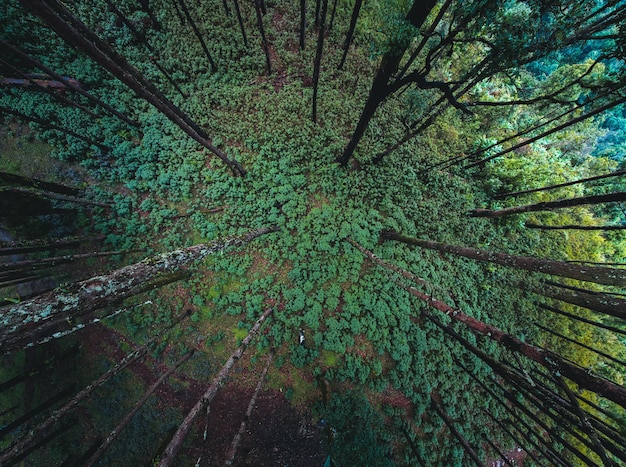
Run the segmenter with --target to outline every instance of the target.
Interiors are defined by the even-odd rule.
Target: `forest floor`
[[[259,394],[253,411],[241,440],[233,465],[240,466],[322,466],[327,455],[327,447],[324,441],[326,433],[308,413],[300,413],[279,389],[266,389]],[[210,406],[209,421],[206,441],[202,441],[205,419],[202,415],[196,422],[196,429],[193,442],[184,444],[193,447],[184,449],[182,456],[195,463],[201,457],[200,466],[223,466],[230,450],[233,439],[238,431],[254,391],[247,380],[244,367],[237,381],[231,380],[220,389]],[[175,407],[183,416],[192,408],[210,385],[211,381],[200,381],[178,373],[185,384],[185,389],[165,383],[157,390],[158,406],[163,409]],[[105,326],[97,325],[87,328],[82,338],[84,358],[88,361],[104,355],[116,361],[123,357],[124,353],[119,344],[128,340],[122,334]],[[159,376],[158,372],[165,370],[159,361],[136,363],[130,367],[133,377],[147,386],[152,384]],[[241,360],[240,365],[245,365],[246,358]]]

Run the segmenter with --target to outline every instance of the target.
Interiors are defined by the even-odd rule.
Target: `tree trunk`
[[[626,408],[626,388],[591,373],[582,368],[572,364],[556,354],[536,346],[527,343],[491,325],[478,320],[452,307],[441,301],[414,288],[403,284],[398,281],[398,285],[412,295],[422,300],[429,306],[448,316],[453,320],[464,325],[477,335],[485,336],[497,342],[507,349],[521,354],[547,368],[551,371],[556,370],[580,386],[598,394]],[[388,268],[387,263],[370,254],[367,250],[361,247],[367,256],[380,266]],[[347,239],[350,243],[355,244],[351,239]]]
[[[400,50],[391,50],[384,55],[379,68],[376,74],[367,100],[351,139],[344,151],[343,155],[336,161],[345,167],[352,156],[370,121],[379,105],[389,96],[389,91],[388,86],[390,78],[397,72],[400,63],[407,48]],[[406,20],[416,28],[420,28],[430,12],[437,2],[434,0],[426,0],[422,2],[415,0],[406,16]]]
[[[593,231],[600,230],[604,231],[621,230],[626,230],[626,225],[607,225],[593,226],[571,225],[550,226],[537,224],[526,222],[523,227],[534,229],[551,230],[580,230]]]
[[[490,262],[504,266],[564,277],[607,285],[626,286],[626,269],[606,268],[573,264],[560,261],[513,255],[472,248],[449,245],[437,242],[410,238],[393,231],[384,231],[381,235],[381,239],[391,240],[453,254],[479,261]]]
[[[91,31],[56,0],[36,0],[30,1],[20,0],[24,6],[42,19],[67,42],[80,49],[129,87],[140,97],[154,106],[192,138],[217,156],[235,172],[242,176],[246,173],[242,166],[235,160],[230,160],[227,156],[208,141],[208,137],[204,131],[183,112],[164,96],[153,84],[149,82],[121,56]],[[61,16],[51,5],[63,14]]]
[[[334,22],[336,13],[337,1],[338,0],[333,0],[332,8],[331,12],[331,16],[329,24],[327,30],[328,33],[330,33],[333,27]]]
[[[241,423],[238,432],[235,436],[231,444],[231,446],[224,465],[232,465],[234,461],[242,436],[251,417],[252,412],[255,406],[258,395],[262,388],[273,357],[273,353],[271,350],[266,365],[259,378],[258,383],[246,411],[244,418]]]
[[[90,101],[103,108],[116,117],[131,126],[138,128],[141,126],[139,122],[131,119],[100,99],[76,85],[37,60],[31,57],[20,49],[5,41],[0,38],[0,45],[7,50],[9,50],[34,66],[40,69],[54,79],[63,83],[70,89],[80,94],[85,97]]]
[[[88,199],[65,195],[34,188],[12,187],[0,187],[0,193],[5,192],[10,192],[28,195],[38,198],[44,198],[67,202],[77,204],[102,207],[105,208],[111,208],[111,204],[90,200]]]
[[[7,270],[30,270],[54,267],[60,264],[72,262],[80,259],[84,259],[98,257],[121,255],[137,252],[146,251],[141,249],[137,249],[133,250],[127,250],[104,252],[94,252],[82,254],[77,254],[31,260],[26,260],[0,264],[0,272]]]
[[[269,48],[269,44],[266,37],[263,22],[263,16],[261,10],[260,0],[253,0],[257,19],[257,22],[262,42],[262,47],[265,55],[266,61],[267,73],[268,75],[272,73],[271,64],[270,52]]]
[[[349,27],[343,47],[343,52],[341,60],[338,66],[339,71],[343,68],[352,40],[362,4],[362,0],[355,0],[350,23]]]
[[[232,237],[206,244],[201,244],[167,253],[124,267],[106,275],[94,277],[36,297],[31,300],[16,304],[5,309],[0,322],[0,353],[6,353],[42,337],[41,332],[73,316],[83,315],[100,308],[118,303],[127,298],[149,288],[151,283],[161,278],[177,273],[209,255],[233,246],[241,246],[262,235],[276,230],[272,228],[265,228],[250,232],[242,237]]]
[[[312,121],[317,124],[317,99],[319,79],[323,51],[325,28],[326,19],[328,3],[328,0],[322,0],[322,6],[317,45],[316,55],[314,60],[313,83],[312,113]]]
[[[184,0],[177,0],[183,12],[193,31],[201,45],[202,48],[211,66],[211,72],[217,72],[217,66],[212,57],[204,40],[200,31],[192,17],[190,13]]]
[[[459,442],[463,448],[475,464],[481,467],[483,466],[483,464],[474,450],[467,440],[463,436],[456,428],[451,420],[445,412],[441,406],[431,394],[431,405],[435,410],[444,422],[448,427],[453,435]]]
[[[149,4],[149,0],[139,0],[139,4],[140,4],[143,11],[147,13],[151,20],[154,29],[157,31],[161,30],[162,28],[160,23],[156,17],[153,10],[150,6]]]
[[[506,199],[504,198],[515,196],[543,191],[546,191],[577,184],[585,183],[591,181],[604,179],[614,177],[618,177],[626,175],[626,170],[622,170],[606,174],[581,179],[569,182],[538,188],[514,192],[505,193],[496,195],[493,198],[497,200]]]
[[[231,355],[216,377],[212,381],[211,385],[182,422],[162,456],[158,467],[167,467],[171,466],[195,420],[200,413],[209,406],[223,382],[228,376],[232,368],[241,356],[249,344],[260,328],[262,323],[273,310],[272,308],[268,308],[256,322],[241,343],[239,348]]]
[[[56,240],[42,239],[32,241],[10,242],[0,242],[0,256],[24,254],[43,251],[55,251],[61,249],[73,249],[82,244],[94,242],[102,242],[106,236],[98,236],[96,237],[67,237]]]
[[[84,464],[89,467],[95,464],[105,451],[121,432],[132,420],[135,415],[147,401],[152,394],[157,390],[160,385],[164,382],[183,364],[193,356],[195,351],[191,350],[181,357],[172,367],[159,377],[157,381],[145,392],[141,399],[137,402],[133,408],[122,420],[95,451]]]
[[[238,0],[234,0],[234,5],[238,21],[242,35],[243,40],[244,44],[244,47],[248,48],[247,34],[246,36],[245,28],[240,9],[239,2]]]
[[[618,192],[601,195],[596,195],[565,199],[554,201],[542,202],[534,204],[517,206],[497,210],[479,209],[475,209],[470,212],[471,217],[487,217],[492,218],[528,212],[541,211],[571,207],[585,205],[593,205],[611,202],[615,202],[626,201],[626,192]]]
[[[613,326],[607,325],[603,323],[590,320],[570,313],[566,312],[554,307],[541,303],[536,304],[541,308],[550,311],[569,318],[575,320],[601,328],[616,333],[626,336],[626,331]]]
[[[305,50],[305,44],[306,22],[306,0],[300,0],[300,25],[299,40],[299,44],[300,50]]]

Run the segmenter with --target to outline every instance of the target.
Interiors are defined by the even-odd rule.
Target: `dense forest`
[[[625,0],[328,0],[280,2],[265,0],[3,0],[0,13],[0,465],[368,465],[625,465],[626,459],[626,4]]]

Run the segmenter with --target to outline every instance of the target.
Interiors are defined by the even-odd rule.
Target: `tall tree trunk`
[[[235,160],[230,160],[225,154],[210,143],[205,132],[183,112],[164,96],[153,84],[148,81],[122,57],[90,30],[68,10],[56,0],[36,0],[30,1],[20,0],[25,7],[43,20],[67,42],[75,46],[84,52],[130,88],[140,97],[154,106],[192,138],[217,156],[235,172],[242,176],[246,173],[242,166]]]
[[[333,0],[332,8],[331,13],[331,17],[327,30],[328,33],[330,33],[333,27],[334,22],[336,13],[337,1],[338,0]]]
[[[422,300],[429,306],[448,316],[453,320],[462,324],[478,335],[486,336],[510,350],[521,354],[547,368],[551,371],[556,370],[580,386],[598,394],[626,408],[626,388],[593,374],[582,368],[572,364],[556,354],[536,346],[527,343],[507,333],[492,325],[485,323],[462,312],[431,296],[398,281],[398,285],[412,295]],[[376,257],[362,246],[350,239],[346,240],[377,264],[388,269],[386,262]]]
[[[25,61],[38,68],[56,80],[62,82],[70,89],[80,94],[85,97],[90,101],[103,108],[116,117],[131,126],[138,128],[141,126],[139,122],[131,119],[97,97],[68,80],[45,65],[13,45],[1,39],[0,40],[0,44],[5,50],[9,50]]]
[[[10,242],[0,242],[0,256],[23,254],[44,251],[55,251],[61,249],[73,249],[83,244],[95,242],[100,243],[105,239],[105,236],[98,236],[94,237],[68,237],[52,240],[46,238],[32,241]]]
[[[560,261],[500,253],[472,248],[449,245],[437,242],[410,238],[393,231],[384,231],[380,237],[385,240],[394,240],[411,245],[414,245],[446,253],[450,253],[479,261],[489,262],[505,266],[580,280],[602,284],[620,286],[626,286],[626,269],[606,268],[574,264]]]
[[[431,394],[431,405],[451,431],[453,435],[461,445],[466,452],[475,464],[481,467],[483,466],[483,464],[476,453],[472,447],[462,434],[458,431],[451,420],[445,412],[441,405],[437,402],[435,398]]]
[[[187,313],[176,320],[174,323],[162,330],[144,344],[128,354],[113,367],[83,389],[62,407],[57,410],[44,421],[35,428],[29,431],[12,446],[6,449],[0,453],[0,465],[11,464],[19,454],[33,445],[43,438],[48,430],[56,423],[72,411],[84,400],[91,395],[94,390],[135,362],[145,356],[152,347],[162,336],[162,334],[181,322],[187,315]]]
[[[328,3],[328,0],[322,0],[322,6],[320,23],[319,28],[316,54],[314,62],[313,81],[312,115],[312,121],[317,124],[317,99],[319,79],[323,51],[325,28],[326,19]]]
[[[78,197],[65,195],[34,188],[10,187],[0,187],[0,192],[7,192],[18,193],[18,194],[31,196],[37,198],[44,198],[76,204],[101,207],[106,208],[112,208],[111,204],[100,202]]]
[[[193,356],[195,351],[191,350],[183,355],[173,366],[159,377],[156,382],[152,384],[133,408],[122,420],[100,445],[88,459],[86,459],[84,465],[90,467],[95,464],[105,451],[118,436],[121,432],[132,420],[135,415],[147,401],[149,398],[160,386],[164,382],[182,365]]]
[[[244,47],[248,48],[247,34],[246,36],[245,28],[240,9],[239,2],[238,0],[234,0],[234,5],[238,21],[242,35],[243,40],[244,44]]]
[[[342,155],[336,161],[345,167],[352,156],[370,121],[379,105],[389,96],[390,91],[388,87],[389,82],[392,77],[397,71],[407,47],[400,50],[392,50],[386,53],[383,57],[379,68],[374,78],[372,86],[367,100],[356,127],[349,142]],[[427,0],[421,1],[415,0],[406,16],[406,20],[416,28],[420,28],[423,23],[432,9],[437,4],[436,0]]]
[[[100,308],[118,303],[125,299],[149,288],[151,283],[164,277],[168,277],[185,269],[209,255],[230,247],[243,245],[260,236],[276,230],[272,228],[254,230],[241,237],[232,237],[206,244],[201,244],[167,253],[124,267],[106,275],[94,277],[36,297],[9,307],[3,313],[0,323],[0,353],[5,353],[41,338],[52,328],[70,317],[83,315]]]
[[[222,0],[222,1],[226,16],[230,16],[231,14],[231,12],[228,4],[228,0]]]
[[[550,230],[574,230],[595,231],[599,230],[604,231],[623,230],[626,230],[626,225],[602,225],[594,226],[572,225],[560,225],[554,226],[542,225],[533,223],[525,222],[524,227],[533,229]]]
[[[146,13],[147,13],[151,20],[153,28],[157,31],[161,30],[162,28],[160,23],[156,17],[153,10],[150,6],[149,4],[149,0],[139,0],[139,4],[141,5],[142,10]]]
[[[300,21],[299,42],[299,46],[300,50],[304,50],[305,46],[306,22],[306,0],[300,0]]]
[[[126,250],[103,252],[95,252],[80,254],[75,254],[56,257],[52,257],[33,260],[24,260],[0,264],[0,272],[8,270],[31,270],[52,267],[82,259],[129,254],[129,253],[146,251],[142,249],[137,249],[133,250]]]
[[[343,68],[352,40],[362,4],[362,0],[355,0],[350,23],[349,27],[343,47],[343,52],[341,60],[338,66],[339,71]]]
[[[255,406],[257,398],[264,384],[266,376],[272,361],[273,353],[271,350],[266,365],[259,378],[258,383],[248,405],[244,418],[241,423],[239,429],[232,442],[224,465],[232,465],[234,461],[242,436],[251,417],[252,412]]]
[[[616,333],[626,336],[626,331],[613,326],[607,325],[603,323],[594,321],[566,312],[554,307],[541,303],[536,303],[539,307],[545,310],[553,312],[560,315],[568,317],[571,319],[595,326]]]
[[[268,308],[256,322],[241,343],[239,347],[229,358],[218,374],[213,380],[210,386],[204,394],[184,419],[164,452],[158,467],[167,467],[171,466],[195,420],[201,412],[209,406],[223,382],[228,376],[232,368],[241,357],[249,344],[260,328],[263,322],[274,309]]]
[[[497,210],[479,209],[475,209],[470,212],[471,217],[488,217],[492,218],[528,212],[541,211],[571,207],[585,205],[593,205],[611,202],[617,202],[626,201],[626,192],[619,192],[600,195],[596,195],[565,199],[511,207]]]
[[[265,55],[266,61],[267,73],[268,75],[272,73],[271,64],[270,52],[269,48],[269,44],[267,40],[263,23],[263,16],[262,14],[260,0],[253,0],[257,19],[257,23],[261,37],[262,43],[262,47]]]
[[[581,179],[549,186],[538,188],[525,190],[521,191],[504,193],[496,195],[493,198],[497,200],[506,199],[504,198],[515,196],[543,191],[546,191],[569,186],[588,182],[598,180],[614,177],[620,177],[626,175],[626,170],[618,171],[606,174]]]
[[[0,181],[11,184],[16,184],[21,186],[39,189],[55,193],[71,196],[76,196],[80,193],[80,189],[64,185],[57,183],[49,182],[24,176],[0,171]]]
[[[211,66],[211,72],[217,72],[217,66],[213,59],[203,38],[202,34],[197,26],[190,13],[187,7],[185,0],[177,0],[183,12],[193,31],[201,45],[202,48]]]

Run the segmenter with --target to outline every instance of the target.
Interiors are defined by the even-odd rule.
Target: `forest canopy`
[[[626,2],[611,0],[499,1],[321,0],[306,2],[163,0],[7,1],[0,4],[0,300],[0,463],[92,465],[183,465],[304,463],[299,453],[311,449],[310,465],[323,465],[328,456],[339,465],[480,465],[521,453],[529,465],[615,465],[626,461],[626,178]],[[284,401],[300,428],[261,408],[269,401]],[[238,408],[236,425],[220,428],[217,414]],[[280,428],[281,449],[253,437]],[[35,280],[48,284],[29,295],[21,286]]]

